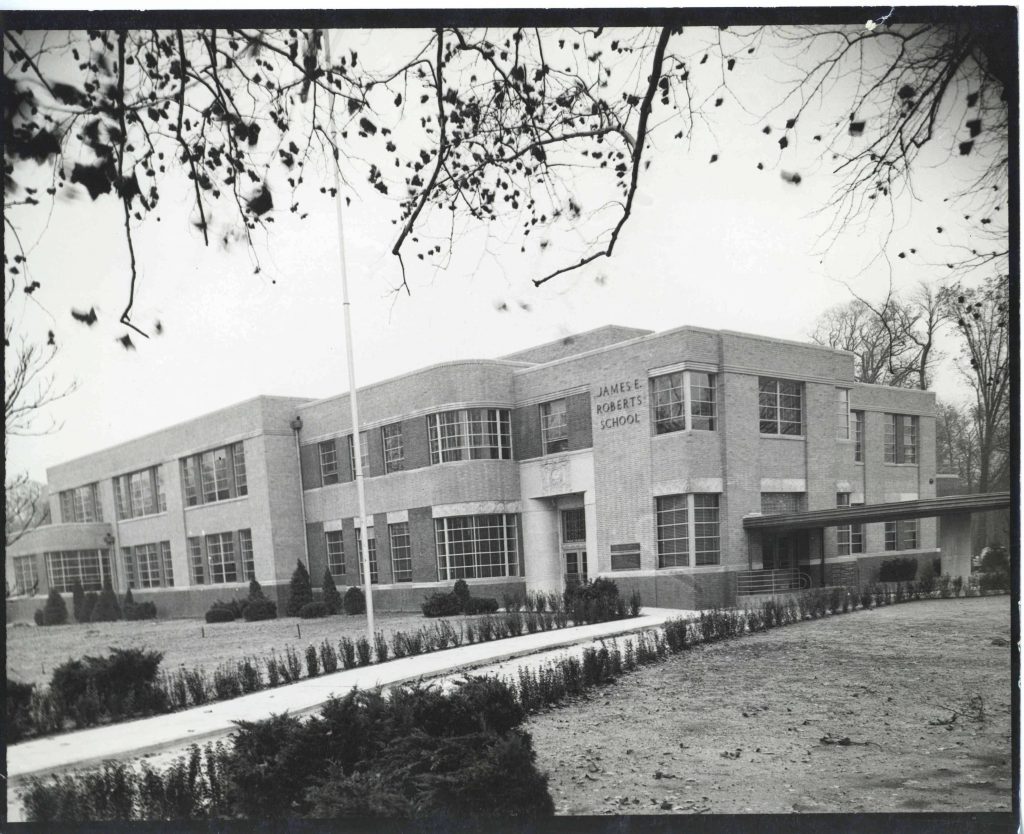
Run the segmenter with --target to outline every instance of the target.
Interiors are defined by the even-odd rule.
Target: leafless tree
[[[40,484],[29,479],[27,474],[21,473],[8,480],[5,484],[6,512],[5,521],[5,545],[9,547],[19,540],[26,534],[40,525],[49,523],[50,513],[45,488]]]
[[[976,416],[972,407],[941,401],[938,404],[938,411],[936,423],[936,439],[938,464],[940,471],[948,472],[958,477],[960,491],[967,493],[976,493],[978,484],[980,454],[978,445],[977,424]]]

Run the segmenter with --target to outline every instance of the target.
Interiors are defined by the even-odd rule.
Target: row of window
[[[109,550],[101,550],[80,550],[49,552],[45,553],[44,557],[49,587],[63,593],[72,591],[76,581],[80,582],[85,591],[100,591],[106,580],[111,578]]]

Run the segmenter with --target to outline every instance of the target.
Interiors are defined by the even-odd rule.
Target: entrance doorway
[[[763,541],[762,557],[764,570],[789,570],[796,569],[803,563],[808,562],[810,557],[809,538],[807,531],[796,531],[798,532],[766,535]]]
[[[565,569],[565,577],[567,582],[585,582],[587,578],[587,567],[585,511],[583,507],[561,510],[561,547],[563,564]]]

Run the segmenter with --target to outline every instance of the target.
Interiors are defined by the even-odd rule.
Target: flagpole
[[[351,418],[353,433],[353,454],[360,526],[359,534],[367,623],[367,638],[370,645],[374,645],[374,614],[368,540],[368,528],[366,511],[358,411],[351,318],[351,305],[348,287],[344,235],[340,167],[340,152],[337,152],[333,167],[334,193],[342,298]],[[329,100],[330,132],[333,146],[337,149],[337,136],[334,115],[335,96],[332,83]],[[330,71],[331,64],[330,30],[325,28],[324,35],[326,63]]]

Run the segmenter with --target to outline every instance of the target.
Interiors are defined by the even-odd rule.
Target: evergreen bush
[[[297,560],[297,565],[292,575],[289,590],[289,597],[286,612],[288,616],[297,616],[304,605],[313,601],[313,592],[310,578],[307,568],[301,560]]]
[[[83,612],[85,600],[85,592],[80,580],[76,578],[72,586],[73,604],[73,614],[76,622],[80,623],[87,622],[83,617]]]
[[[322,601],[313,601],[304,605],[299,612],[299,617],[305,619],[310,619],[326,617],[329,613],[329,611],[326,603]]]
[[[58,591],[51,589],[46,602],[43,608],[43,625],[62,625],[67,623],[68,617],[68,613],[66,604],[62,596]]]
[[[87,623],[92,621],[92,613],[98,601],[99,597],[98,592],[90,591],[85,594],[82,610],[82,618],[81,622]]]
[[[346,592],[343,599],[343,605],[345,613],[349,615],[357,615],[366,613],[366,602],[363,590],[355,586],[351,586]]]
[[[205,621],[210,624],[217,623],[230,622],[236,619],[235,611],[232,607],[216,601],[207,611],[205,615]]]
[[[327,607],[329,614],[340,614],[343,609],[343,603],[342,598],[337,588],[332,575],[329,569],[325,569],[322,585],[323,599]]]
[[[107,577],[91,614],[91,622],[110,622],[120,620],[122,615],[119,602],[111,583],[110,577]]]
[[[464,612],[468,613],[463,602],[455,593],[447,592],[436,592],[428,596],[421,605],[421,609],[425,617],[437,617],[454,616]]]
[[[464,610],[466,604],[471,597],[471,593],[468,584],[465,580],[460,578],[455,581],[452,593],[459,602]]]
[[[244,610],[244,618],[247,622],[277,619],[277,606],[275,602],[264,597],[250,600]]]

